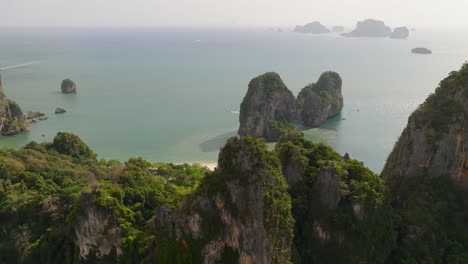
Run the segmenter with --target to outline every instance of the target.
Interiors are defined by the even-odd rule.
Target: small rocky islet
[[[418,47],[411,50],[411,52],[415,54],[422,54],[427,55],[432,54],[432,51],[429,49],[422,47]]]
[[[270,71],[251,80],[248,86],[248,90],[240,106],[240,113],[239,118],[240,124],[238,132],[239,136],[244,136],[251,135],[258,138],[263,138],[268,141],[276,141],[282,133],[299,125],[311,127],[315,127],[319,126],[328,119],[339,114],[343,107],[343,98],[341,90],[342,84],[342,80],[338,73],[329,71],[322,74],[316,84],[312,83],[304,87],[296,98],[286,86],[278,74]]]
[[[59,114],[66,113],[66,110],[63,108],[60,107],[56,108],[54,112],[55,114]]]

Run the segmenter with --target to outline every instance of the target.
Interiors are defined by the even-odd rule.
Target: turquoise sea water
[[[228,136],[234,135],[238,125],[238,110],[250,79],[267,71],[277,71],[288,86],[296,95],[304,85],[317,80],[322,71],[335,70],[342,76],[345,105],[342,115],[329,121],[320,128],[304,131],[307,137],[328,143],[341,153],[349,152],[352,157],[362,160],[375,171],[380,171],[390,150],[404,127],[409,115],[451,70],[458,69],[468,57],[468,32],[414,31],[408,40],[344,38],[333,35],[313,36],[285,32],[279,33],[261,29],[0,29],[0,68],[26,64],[22,66],[2,70],[5,89],[8,97],[18,102],[24,110],[37,110],[47,113],[50,119],[33,125],[30,131],[13,137],[0,137],[0,146],[18,147],[32,140],[40,141],[51,140],[58,131],[69,131],[79,135],[103,158],[124,160],[133,156],[142,156],[153,161],[190,162],[216,162],[219,147]],[[59,92],[61,79],[72,78],[78,86],[78,94],[64,95]],[[418,45],[432,49],[434,54],[428,56],[411,54],[410,50]],[[62,115],[53,115],[55,107],[64,107],[68,112]]]

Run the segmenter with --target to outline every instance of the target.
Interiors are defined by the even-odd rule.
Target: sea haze
[[[352,157],[363,161],[377,173],[381,170],[387,156],[405,125],[409,115],[450,71],[458,69],[468,56],[468,32],[414,31],[408,40],[345,38],[330,34],[320,36],[287,32],[280,33],[263,29],[75,29],[0,29],[0,66],[7,96],[20,104],[24,111],[31,110],[46,112],[50,119],[31,125],[31,131],[11,137],[0,137],[0,147],[18,147],[30,141],[50,141],[59,130],[77,133],[97,152],[100,158],[125,160],[133,156],[142,156],[152,161],[189,162],[216,162],[219,147],[227,137],[234,135],[238,127],[238,109],[251,78],[268,71],[278,72],[288,87],[296,94],[307,84],[317,80],[321,73],[328,70],[338,71],[343,80],[344,108],[342,114],[318,128],[304,131],[305,135],[313,140],[326,142],[341,153],[348,152]],[[60,93],[60,83],[65,77],[74,80],[78,88],[78,94],[65,95]],[[411,55],[411,48],[422,46],[432,49],[433,55]],[[53,115],[55,107],[64,107],[68,112],[61,115]]]

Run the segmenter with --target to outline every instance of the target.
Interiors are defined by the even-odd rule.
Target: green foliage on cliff
[[[468,263],[468,227],[466,220],[468,216],[468,195],[447,176],[432,178],[425,176],[414,177],[410,176],[402,180],[388,182],[392,190],[392,204],[399,216],[398,227],[398,247],[394,248],[390,257],[390,263]]]
[[[0,133],[2,135],[14,135],[23,131],[28,128],[28,124],[23,114],[21,109],[17,103],[11,100],[7,99],[3,93],[0,93],[0,116],[2,116],[2,125]]]
[[[75,158],[79,160],[95,159],[96,155],[92,151],[78,136],[71,133],[59,132],[54,139],[50,147],[54,149],[58,152],[62,154],[68,155]]]
[[[463,104],[464,100],[468,99],[468,63],[465,63],[459,71],[454,71],[449,74],[449,76],[440,82],[439,86],[413,114],[411,117],[416,121],[416,125],[420,127],[422,126],[429,125],[437,132],[434,140],[440,139],[449,129],[450,124],[463,121],[465,117]]]
[[[151,164],[140,158],[131,159],[125,163],[114,161],[97,161],[88,147],[76,136],[59,132],[53,143],[43,144],[32,142],[18,150],[6,149],[0,150],[0,263],[81,263],[79,250],[75,242],[77,237],[76,228],[85,219],[85,211],[94,208],[98,214],[102,214],[103,218],[96,217],[93,221],[97,221],[104,227],[102,232],[105,236],[109,230],[116,227],[120,229],[120,241],[123,251],[119,261],[123,263],[139,263],[151,254],[147,251],[154,247],[152,233],[148,224],[153,216],[155,208],[163,205],[175,207],[180,201],[182,196],[189,193],[202,178],[207,169],[198,165]],[[105,259],[91,254],[87,260],[91,263],[100,261],[106,263],[117,263],[115,249]],[[111,235],[108,242],[112,243]]]
[[[290,181],[290,192],[293,199],[293,214],[296,221],[294,246],[296,252],[295,263],[384,263],[394,242],[394,233],[392,227],[392,215],[385,201],[386,188],[382,180],[361,163],[355,160],[345,160],[329,147],[322,144],[317,144],[305,139],[301,133],[292,133],[282,139],[276,147],[276,151],[283,165],[285,175]],[[299,177],[295,183],[292,178]]]
[[[226,214],[248,226],[257,220],[257,211],[262,217],[265,230],[275,256],[273,263],[288,263],[291,249],[293,263],[466,263],[468,259],[468,196],[447,177],[411,177],[385,182],[360,162],[352,159],[344,159],[330,147],[307,140],[300,133],[290,132],[283,135],[273,151],[269,151],[263,141],[249,136],[244,138],[231,138],[220,153],[218,170],[212,172],[200,165],[151,163],[141,158],[133,158],[125,162],[96,160],[95,155],[77,136],[60,132],[52,143],[31,143],[18,150],[6,149],[0,150],[0,263],[202,263],[206,244],[223,236],[226,223]],[[178,223],[179,217],[196,214],[201,218],[200,237],[196,238],[189,233],[176,231],[176,225],[187,225],[189,222]],[[220,263],[237,263],[241,257],[237,249],[223,244]],[[79,237],[89,242],[87,259],[80,258]],[[102,255],[100,243],[109,244],[110,251]],[[231,186],[237,186],[237,197],[232,196]],[[92,235],[97,242],[91,242],[86,235]],[[265,206],[250,208],[255,202]],[[167,220],[169,211],[175,219]]]

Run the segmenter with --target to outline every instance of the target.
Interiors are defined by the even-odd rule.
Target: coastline
[[[182,164],[186,163],[191,165],[198,164],[204,167],[206,167],[210,170],[213,171],[217,168],[218,164],[217,162],[194,162],[190,161],[192,162],[187,162],[179,163],[177,164]]]

